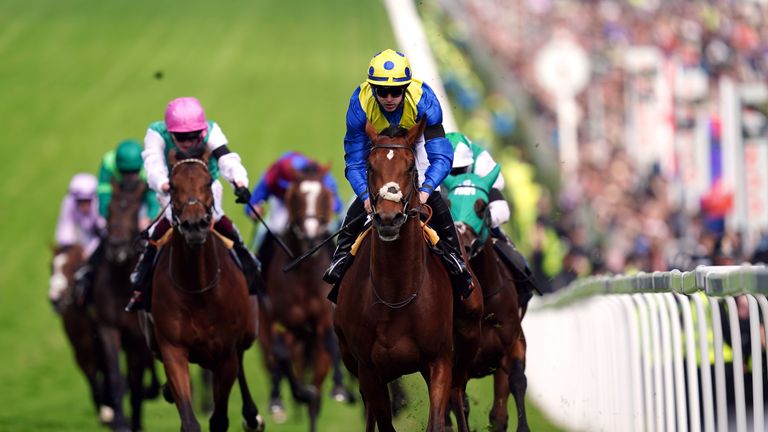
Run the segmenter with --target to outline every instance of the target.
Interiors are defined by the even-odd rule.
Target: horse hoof
[[[243,430],[247,432],[265,432],[265,423],[263,419],[259,413],[253,420],[254,426],[249,425],[249,423],[245,418],[243,421]]]
[[[287,415],[283,406],[282,402],[278,399],[273,399],[270,403],[268,409],[273,420],[277,424],[281,424],[285,423],[287,419]]]
[[[331,394],[331,398],[335,401],[341,403],[346,402],[352,404],[356,402],[354,395],[349,391],[342,386],[338,385],[333,388]]]
[[[107,425],[111,423],[114,419],[114,411],[110,406],[101,405],[99,411],[99,420],[103,425]]]
[[[319,393],[317,389],[313,386],[305,386],[297,393],[296,398],[298,402],[308,404],[316,402],[319,398]]]

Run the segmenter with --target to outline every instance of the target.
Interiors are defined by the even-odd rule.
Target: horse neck
[[[205,244],[193,248],[187,244],[181,234],[173,234],[170,246],[171,258],[170,262],[172,279],[185,290],[192,291],[198,291],[206,289],[220,270],[220,260],[217,256],[215,241],[218,240],[209,232]]]
[[[418,284],[421,280],[422,272],[426,271],[424,265],[426,250],[421,226],[418,219],[409,217],[407,221],[401,228],[400,235],[397,240],[389,242],[382,241],[375,232],[371,232],[372,240],[370,266],[370,271],[372,279],[376,280],[377,287],[384,292],[393,292],[410,290],[414,284]]]
[[[500,270],[499,266],[505,264],[499,264],[497,261],[493,243],[489,236],[483,245],[481,251],[474,257],[470,260],[470,264],[481,283],[482,286],[489,290],[493,290],[502,283],[501,278]],[[485,295],[490,294],[490,292],[484,292]]]

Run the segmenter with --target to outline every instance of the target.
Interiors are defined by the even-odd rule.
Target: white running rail
[[[765,367],[767,363],[764,329],[768,327],[768,269],[764,266],[701,266],[692,272],[671,271],[631,276],[595,277],[576,282],[558,293],[533,300],[523,324],[528,344],[527,359],[528,395],[556,423],[567,431],[767,431],[765,421]],[[745,357],[742,346],[750,350],[752,357]]]

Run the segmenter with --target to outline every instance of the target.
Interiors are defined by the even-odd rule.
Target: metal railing
[[[568,430],[591,431],[766,431],[763,378],[767,363],[764,330],[768,323],[768,267],[744,265],[734,266],[700,267],[691,272],[670,271],[630,276],[593,277],[576,282],[558,293],[533,301],[523,324],[528,343],[527,370],[530,397],[557,423]],[[752,355],[746,364],[751,370],[751,405],[746,399],[744,359],[737,299],[743,306],[741,320],[750,330],[746,333]],[[723,329],[728,332],[730,344],[724,345]],[[721,318],[721,310],[728,315]]]

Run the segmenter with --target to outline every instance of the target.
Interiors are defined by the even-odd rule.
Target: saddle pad
[[[428,226],[422,221],[421,223],[424,235],[425,241],[427,241],[433,246],[431,247],[436,247],[439,240],[439,236],[434,229]],[[364,238],[368,235],[372,228],[370,225],[366,230],[365,230],[358,236],[351,249],[351,255],[355,256]]]
[[[153,242],[156,247],[161,247],[166,245],[170,241],[174,228],[170,228],[161,238]],[[227,249],[231,250],[234,246],[234,242],[214,229],[212,231],[222,242]]]

